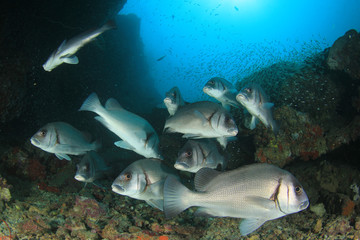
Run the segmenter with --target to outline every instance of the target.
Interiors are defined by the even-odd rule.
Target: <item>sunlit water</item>
[[[344,1],[338,0],[330,1],[246,0],[231,1],[199,0],[185,1],[181,0],[165,1],[158,0],[144,1],[129,0],[119,14],[128,14],[133,13],[141,18],[141,36],[144,42],[146,55],[152,76],[155,80],[155,86],[161,96],[172,87],[177,85],[186,100],[191,102],[207,98],[201,89],[210,77],[221,76],[234,83],[253,72],[277,62],[284,61],[300,62],[313,53],[319,52],[332,45],[335,40],[351,28],[360,29],[360,19],[357,15],[360,11],[360,1],[354,0]]]

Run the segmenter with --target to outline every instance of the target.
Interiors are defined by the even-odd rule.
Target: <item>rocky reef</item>
[[[343,71],[350,75],[354,79],[360,80],[360,34],[356,30],[352,29],[345,33],[345,35],[341,37],[336,40],[331,48],[327,57],[326,62],[329,68],[333,70],[338,70]]]
[[[247,130],[245,125],[249,118],[248,114],[241,112],[233,112],[238,118],[244,134],[254,136],[255,154],[255,159],[260,162],[270,162],[280,166],[284,166],[295,160],[301,159],[305,161],[318,159],[322,155],[330,152],[343,145],[358,140],[360,135],[359,108],[358,104],[359,96],[359,85],[357,76],[342,68],[335,70],[329,64],[329,59],[333,57],[335,51],[338,55],[335,59],[347,59],[355,65],[359,58],[355,54],[358,46],[357,33],[352,30],[348,32],[344,36],[339,38],[330,49],[325,49],[323,52],[309,58],[304,63],[278,63],[251,75],[238,82],[237,88],[241,89],[250,83],[256,83],[262,86],[275,106],[273,110],[274,116],[281,124],[281,131],[276,137],[262,125],[252,131]],[[340,51],[338,42],[344,39],[350,39],[350,43],[340,45],[347,48],[353,46],[352,50]]]

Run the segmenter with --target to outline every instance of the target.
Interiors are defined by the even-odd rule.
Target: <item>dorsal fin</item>
[[[123,109],[122,107],[117,100],[113,98],[109,98],[105,104],[105,108],[108,110],[116,110]]]
[[[207,186],[209,182],[221,173],[221,172],[208,168],[202,168],[196,173],[194,181],[196,191],[206,191]]]
[[[66,44],[67,40],[64,40],[58,48],[56,52],[56,54],[59,54],[62,50],[63,52],[64,47]]]

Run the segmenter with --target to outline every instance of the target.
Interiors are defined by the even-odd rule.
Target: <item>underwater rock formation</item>
[[[25,69],[24,64],[26,67],[26,62],[23,56],[18,56],[17,60],[12,58],[5,61],[1,61],[0,66],[0,124],[8,122],[15,118],[19,117],[25,108],[26,104],[25,97],[27,92],[26,85],[27,78]]]
[[[250,83],[256,83],[261,85],[270,98],[270,102],[274,102],[274,117],[281,122],[280,134],[276,137],[262,125],[254,130],[255,160],[262,162],[270,162],[280,166],[284,166],[296,159],[301,159],[305,161],[313,160],[343,145],[359,139],[360,135],[360,120],[358,116],[360,93],[355,80],[347,74],[339,71],[330,71],[326,64],[326,60],[331,51],[326,50],[310,58],[301,64],[282,62],[268,67],[245,78],[237,84],[237,88],[241,89]],[[236,114],[246,134],[252,135],[251,131],[247,130],[245,126],[250,116],[237,112]],[[357,44],[348,44],[347,51],[359,53]],[[353,31],[349,31],[348,35],[352,33],[352,39],[356,40],[357,36]]]
[[[336,40],[330,49],[326,62],[328,66],[331,70],[338,70],[343,71],[350,75],[354,79],[360,79],[360,34],[355,30],[353,29],[348,31],[341,37]]]

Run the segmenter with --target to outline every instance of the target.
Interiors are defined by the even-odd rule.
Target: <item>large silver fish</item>
[[[113,143],[118,147],[134,151],[139,154],[147,158],[156,158],[163,159],[159,151],[159,142],[158,135],[150,124],[144,119],[137,115],[126,110],[113,98],[108,99],[105,105],[105,108],[102,106],[96,93],[92,93],[84,102],[79,111],[91,111],[96,113],[100,116],[95,117],[95,119],[102,123],[107,128],[121,138],[123,140]]]
[[[164,187],[164,211],[167,218],[172,217],[192,206],[196,206],[200,207],[197,211],[198,214],[208,216],[243,218],[239,227],[242,235],[246,235],[256,230],[267,221],[282,217],[286,215],[301,211],[307,208],[309,204],[308,198],[303,188],[299,182],[292,174],[273,165],[260,163],[245,166],[228,172],[219,172],[208,168],[204,168],[198,171],[195,176],[195,186],[196,192],[191,191],[175,179],[170,177],[166,179]]]
[[[74,54],[82,47],[86,44],[93,40],[98,36],[107,30],[115,28],[116,26],[114,21],[110,21],[101,27],[97,29],[85,32],[79,35],[74,37],[68,41],[64,40],[58,48],[58,49],[53,52],[48,59],[43,65],[44,70],[50,72],[55,68],[63,63],[74,64],[78,64],[79,60]]]
[[[237,136],[238,130],[235,122],[230,113],[219,104],[208,101],[202,101],[182,106],[174,115],[167,119],[164,128],[165,132],[175,132],[184,133],[183,138],[217,138],[217,139],[223,147],[226,147],[227,139],[229,137]]]
[[[230,105],[235,107],[239,107],[241,106],[236,100],[237,89],[233,86],[233,84],[226,80],[226,79],[218,77],[213,77],[215,78],[212,78],[207,82],[203,88],[203,92],[216,99],[220,102],[224,108],[228,110],[230,109]]]
[[[178,108],[186,104],[181,96],[179,88],[176,86],[172,88],[167,92],[166,91],[166,96],[164,100],[164,103],[170,115],[170,116],[174,115]]]
[[[92,150],[96,150],[100,147],[100,143],[96,141],[92,143],[89,142],[84,135],[84,134],[69,124],[64,122],[54,122],[48,124],[43,127],[36,133],[32,136],[30,140],[33,145],[47,152],[54,153],[61,161],[62,159],[71,160],[68,154],[73,155],[81,155],[87,152]]]
[[[219,152],[216,143],[211,139],[201,139],[197,140],[189,140],[178,153],[178,157],[174,166],[176,169],[195,173],[200,169],[205,167],[215,169],[219,166],[221,166],[221,169],[224,170],[226,166],[225,165],[225,159]]]
[[[256,126],[256,122],[258,118],[267,128],[271,127],[276,136],[279,130],[279,126],[277,122],[273,119],[272,108],[274,104],[269,102],[269,100],[265,93],[260,86],[254,84],[243,88],[236,97],[237,101],[241,103],[248,111],[252,116],[250,125],[250,129],[254,129]]]
[[[103,158],[98,154],[94,151],[90,151],[82,158],[79,164],[77,164],[77,170],[74,178],[79,181],[87,183],[93,183],[99,179],[101,179],[110,168],[106,165]]]
[[[112,185],[112,190],[119,194],[128,196],[136,199],[143,200],[153,207],[163,210],[163,190],[164,182],[167,176],[171,176],[175,178],[178,178],[175,171],[163,164],[163,162],[157,159],[143,159],[135,162],[130,165],[124,170],[121,173],[114,181]]]

